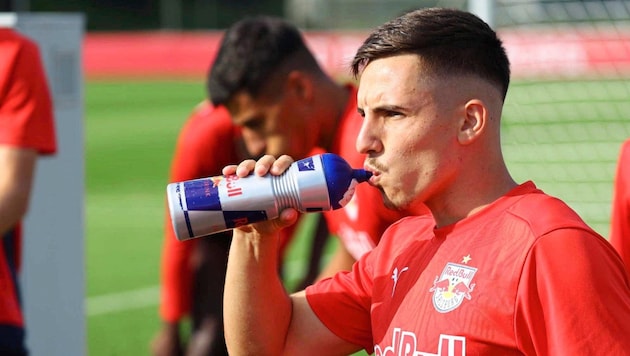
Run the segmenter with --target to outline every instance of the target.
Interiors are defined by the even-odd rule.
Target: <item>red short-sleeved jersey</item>
[[[437,229],[429,216],[408,217],[391,226],[377,247],[358,262],[351,272],[343,273],[307,288],[307,296],[310,306],[323,323],[340,338],[364,347],[376,355],[551,355],[627,354],[630,349],[630,284],[620,259],[608,242],[592,230],[564,203],[543,193],[529,182],[518,187],[480,212],[455,224]]]
[[[12,30],[0,28],[0,144],[20,148],[34,149],[40,154],[53,154],[56,150],[56,142],[54,128],[52,102],[38,47],[34,42]],[[21,224],[19,223],[4,236],[0,236],[0,287],[0,324],[23,326],[23,319],[17,294],[17,287],[15,277],[20,266],[21,248]]]
[[[0,144],[35,149],[41,154],[50,154],[55,152],[56,146],[52,106],[52,102],[38,48],[35,43],[10,29],[0,29]]]
[[[402,213],[387,209],[384,205],[382,196],[378,190],[367,184],[358,184],[353,199],[342,209],[325,213],[330,231],[336,234],[353,257],[357,259],[377,245],[384,231],[389,225],[403,217]],[[363,167],[365,156],[356,150],[356,142],[363,119],[358,113],[357,106],[357,90],[355,86],[346,86],[350,92],[350,98],[336,132],[331,152],[340,155],[354,168],[359,168]]]
[[[630,140],[626,140],[622,145],[619,156],[614,184],[614,191],[612,211],[610,237],[610,241],[619,253],[624,261],[627,270],[630,275]]]

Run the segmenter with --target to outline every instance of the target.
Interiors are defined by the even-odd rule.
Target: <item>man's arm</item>
[[[279,230],[295,222],[298,215],[294,209],[285,209],[278,219],[258,223],[235,229],[228,261],[224,299],[224,311],[226,340],[230,354],[241,355],[311,355],[347,354],[359,350],[357,346],[348,343],[337,337],[322,324],[311,309],[303,291],[290,296],[286,292],[277,272],[278,251],[277,247]],[[276,161],[270,156],[264,156],[256,165],[255,174],[263,175],[269,172],[276,175],[284,171],[292,161],[285,155]],[[250,160],[240,164],[237,171],[235,166],[225,167],[223,174],[237,173],[241,178],[254,170],[254,161]]]
[[[37,154],[36,150],[0,145],[0,182],[0,234],[3,235],[12,227],[21,220],[27,212],[36,162]]]

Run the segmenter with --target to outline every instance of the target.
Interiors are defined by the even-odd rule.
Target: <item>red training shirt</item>
[[[329,329],[344,340],[361,346],[378,356],[423,354],[432,355],[593,355],[598,354],[623,355],[630,351],[630,283],[620,259],[610,244],[585,224],[574,211],[562,202],[545,194],[529,182],[516,188],[481,211],[452,225],[437,229],[431,216],[408,217],[391,226],[377,247],[361,259],[350,272],[343,272],[307,288],[307,299],[313,311]]]

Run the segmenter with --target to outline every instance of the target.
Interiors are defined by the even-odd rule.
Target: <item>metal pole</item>
[[[471,13],[475,14],[485,21],[491,27],[495,27],[495,11],[496,0],[468,0],[468,9]]]
[[[181,1],[177,0],[160,0],[160,27],[163,29],[182,29],[182,12]]]

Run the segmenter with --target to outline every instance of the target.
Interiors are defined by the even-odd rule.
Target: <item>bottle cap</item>
[[[368,181],[371,176],[372,176],[372,172],[367,171],[363,169],[353,169],[353,176],[359,183]]]
[[[329,153],[324,153],[321,156],[330,202],[332,209],[338,209],[344,206],[350,199],[354,193],[354,185],[361,182],[368,180],[372,173],[361,169],[352,169],[348,163],[341,157],[335,154]],[[357,181],[353,184],[353,180]]]

